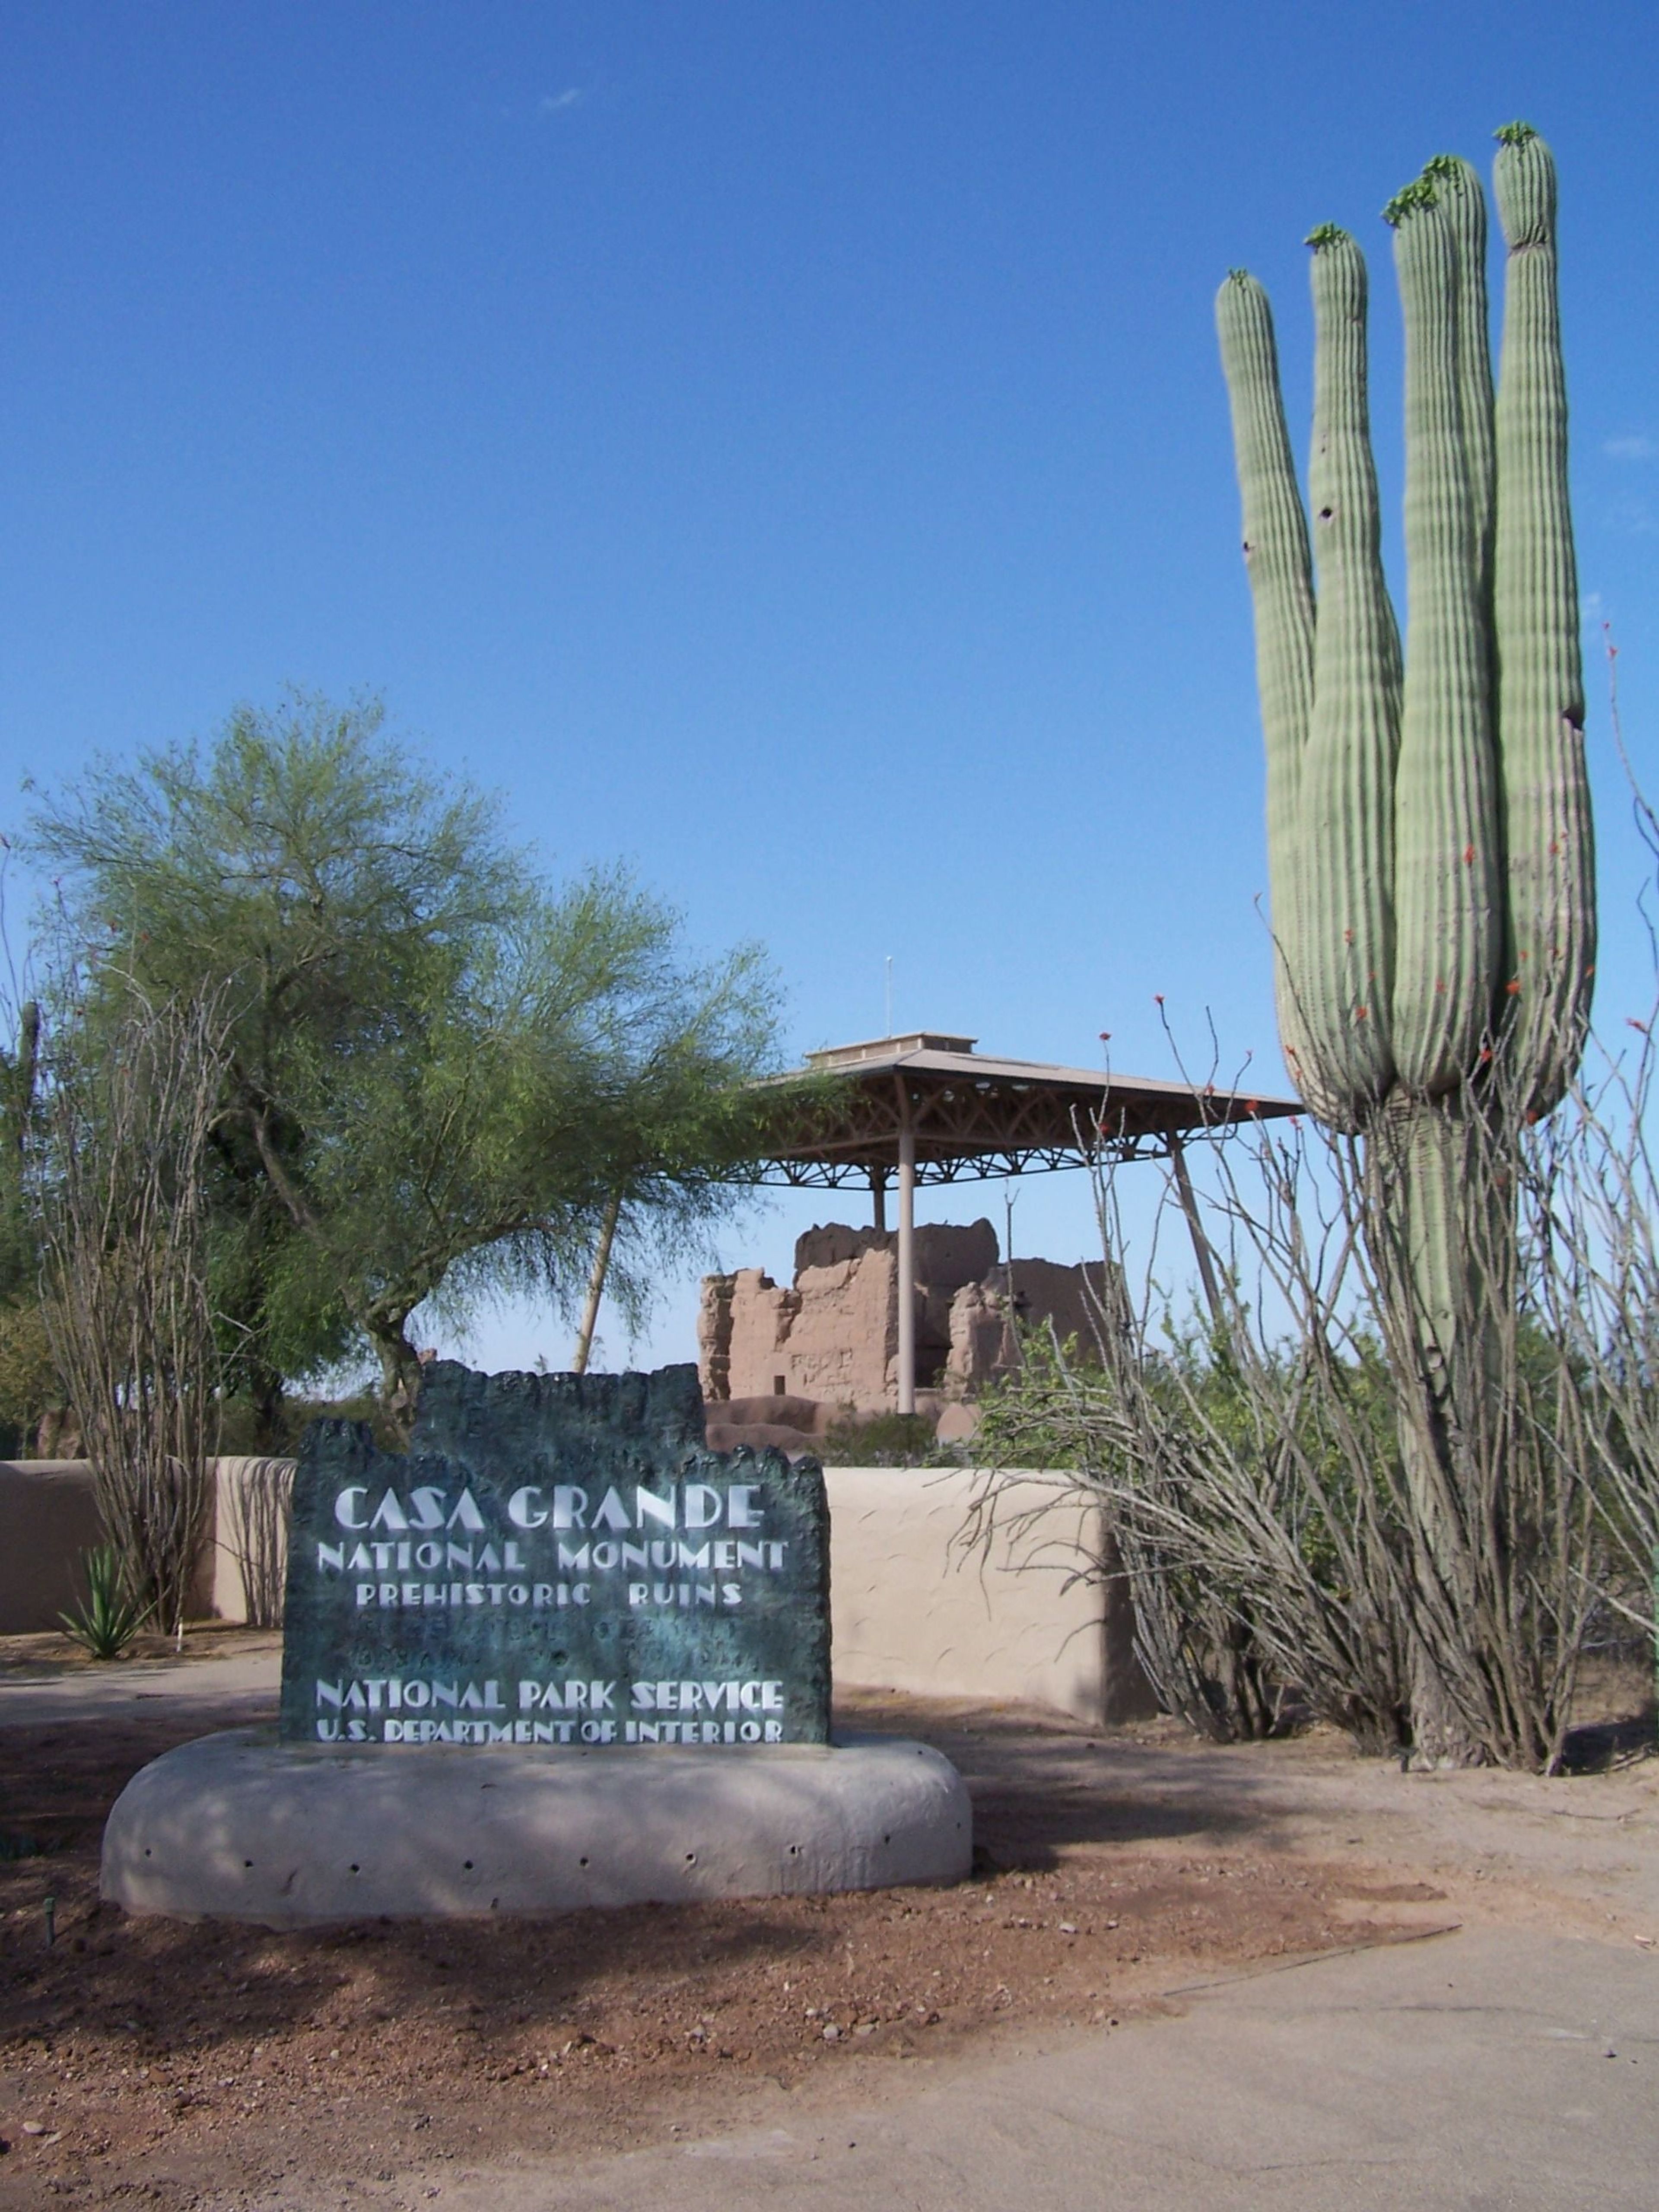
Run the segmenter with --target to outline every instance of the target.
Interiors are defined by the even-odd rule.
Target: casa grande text
[[[742,1573],[782,1574],[788,1543],[765,1536],[759,1485],[690,1482],[659,1492],[643,1486],[591,1489],[577,1485],[520,1486],[506,1500],[509,1534],[493,1534],[470,1486],[457,1494],[434,1485],[375,1494],[368,1486],[349,1485],[334,1498],[334,1518],[343,1540],[317,1544],[317,1571],[352,1579],[357,1609],[565,1608],[594,1603],[592,1577],[627,1577],[625,1604],[633,1609],[732,1609],[743,1605]]]

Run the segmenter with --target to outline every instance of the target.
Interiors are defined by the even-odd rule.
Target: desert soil
[[[838,1716],[843,1726],[923,1736],[958,1763],[975,1800],[975,1876],[958,1888],[636,1909],[537,1922],[375,1922],[300,1933],[130,1917],[97,1899],[97,1854],[104,1814],[132,1771],[179,1741],[248,1719],[246,1703],[70,1721],[0,1728],[0,2210],[46,2204],[260,2207],[428,2203],[472,2161],[537,2160],[653,2141],[854,2093],[865,2100],[999,2047],[1036,2045],[1113,2027],[1203,1982],[1342,1948],[1420,1938],[1478,1919],[1524,1920],[1651,1947],[1659,1934],[1659,1763],[1629,1755],[1608,1731],[1609,1769],[1568,1780],[1492,1775],[1408,1778],[1318,1733],[1280,1745],[1215,1749],[1164,1723],[1100,1734],[1026,1711],[852,1695]],[[13,1669],[42,1653],[14,1638]]]

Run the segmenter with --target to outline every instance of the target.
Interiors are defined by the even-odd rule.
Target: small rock
[[[841,2039],[842,2030],[832,2022],[824,2026],[822,2031],[823,2039],[827,2042],[832,2042]]]
[[[1073,1923],[1063,1922],[1059,1923],[1059,1932],[1063,1935],[1074,1936],[1078,1933],[1077,1926]]]
[[[21,2133],[33,2137],[43,2136],[47,2131],[44,2124],[34,2121],[26,2121],[21,2124]]]

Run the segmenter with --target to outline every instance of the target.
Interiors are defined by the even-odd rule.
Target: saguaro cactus
[[[1377,490],[1368,426],[1365,265],[1358,245],[1334,226],[1311,234],[1316,340],[1311,539],[1290,457],[1267,295],[1246,272],[1231,273],[1218,296],[1218,323],[1232,410],[1267,758],[1270,872],[1280,1030],[1290,1067],[1311,1112],[1367,1144],[1372,1246],[1387,1296],[1444,1415],[1431,1429],[1468,1425],[1462,1393],[1480,1390],[1482,1316],[1508,1290],[1513,1219],[1468,1145],[1498,1115],[1540,1116],[1559,1102],[1577,1064],[1588,1022],[1595,953],[1594,874],[1556,281],[1554,167],[1544,141],[1518,123],[1499,131],[1493,188],[1508,250],[1502,360],[1494,402],[1487,328],[1485,200],[1476,174],[1461,158],[1439,156],[1389,207],[1405,328],[1407,630],[1403,662],[1381,562]],[[1435,1449],[1417,1446],[1425,1517],[1455,1551],[1454,1474],[1444,1435]]]

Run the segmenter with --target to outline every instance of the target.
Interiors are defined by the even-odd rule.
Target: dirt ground
[[[1219,1752],[1164,1723],[1098,1735],[1025,1711],[854,1695],[839,1714],[844,1726],[924,1736],[957,1761],[974,1793],[977,1872],[959,1888],[625,1910],[537,1922],[374,1922],[299,1934],[132,1918],[97,1901],[97,1853],[104,1813],[131,1772],[174,1743],[247,1716],[208,1709],[0,1729],[0,2206],[221,2205],[424,2204],[472,2159],[535,2158],[657,2141],[777,2104],[873,2091],[994,2048],[1111,2027],[1201,1982],[1334,1948],[1419,1938],[1484,1915],[1582,1925],[1650,1946],[1659,1935],[1659,1762],[1636,1759],[1639,1728],[1608,1728],[1600,1747],[1612,1771],[1553,1784],[1510,1775],[1407,1779],[1324,1736]]]

